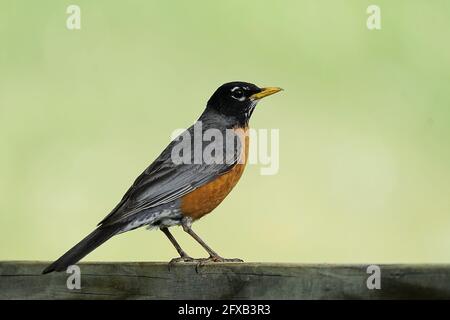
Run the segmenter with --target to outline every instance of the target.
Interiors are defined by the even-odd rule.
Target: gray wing
[[[204,147],[216,143],[221,143],[217,148],[222,148],[222,154],[228,156],[228,161],[222,161],[221,163],[205,164],[197,164],[193,163],[193,151],[191,155],[191,164],[175,164],[171,158],[172,148],[181,141],[174,140],[169,145],[161,154],[136,180],[126,193],[120,202],[98,225],[110,225],[118,223],[126,223],[136,219],[140,212],[166,204],[176,200],[232,169],[238,162],[242,147],[239,139],[235,138],[234,148],[226,148],[224,144],[219,141],[203,143]],[[192,127],[185,131],[191,133]]]

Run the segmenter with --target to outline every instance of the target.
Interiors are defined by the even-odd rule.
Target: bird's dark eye
[[[236,87],[231,90],[231,94],[233,98],[238,100],[241,101],[245,100],[245,97],[243,89],[239,87]]]

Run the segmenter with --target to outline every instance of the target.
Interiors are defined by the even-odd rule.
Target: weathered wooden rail
[[[367,280],[370,275],[367,271],[367,265],[313,265],[262,263],[239,263],[211,264],[198,267],[192,264],[176,265],[169,269],[167,263],[144,262],[140,263],[81,263],[81,289],[68,290],[66,282],[70,274],[64,273],[40,274],[48,262],[0,262],[0,299],[409,299],[450,299],[450,265],[379,265],[381,272],[381,289],[368,289]]]

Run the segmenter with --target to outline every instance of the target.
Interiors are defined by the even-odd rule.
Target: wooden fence
[[[44,275],[40,274],[48,262],[37,262],[10,261],[0,263],[0,299],[409,299],[450,299],[450,265],[378,265],[380,274],[376,266],[368,269],[368,265],[313,265],[266,263],[238,263],[210,264],[202,266],[191,264],[174,265],[170,270],[167,263],[144,262],[140,263],[79,263],[80,276],[63,272]],[[73,288],[77,283],[80,279],[81,289]]]

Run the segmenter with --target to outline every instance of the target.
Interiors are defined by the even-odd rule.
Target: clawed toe
[[[179,257],[171,259],[169,263],[169,265],[170,265],[178,263],[189,262],[194,262],[195,260],[194,258],[187,256],[182,256],[184,257]]]
[[[200,262],[201,265],[212,262],[213,263],[218,263],[216,262],[222,263],[226,262],[224,263],[231,262],[229,263],[236,262],[243,262],[243,260],[238,258],[223,258],[219,256],[211,256],[211,257],[204,259]]]

